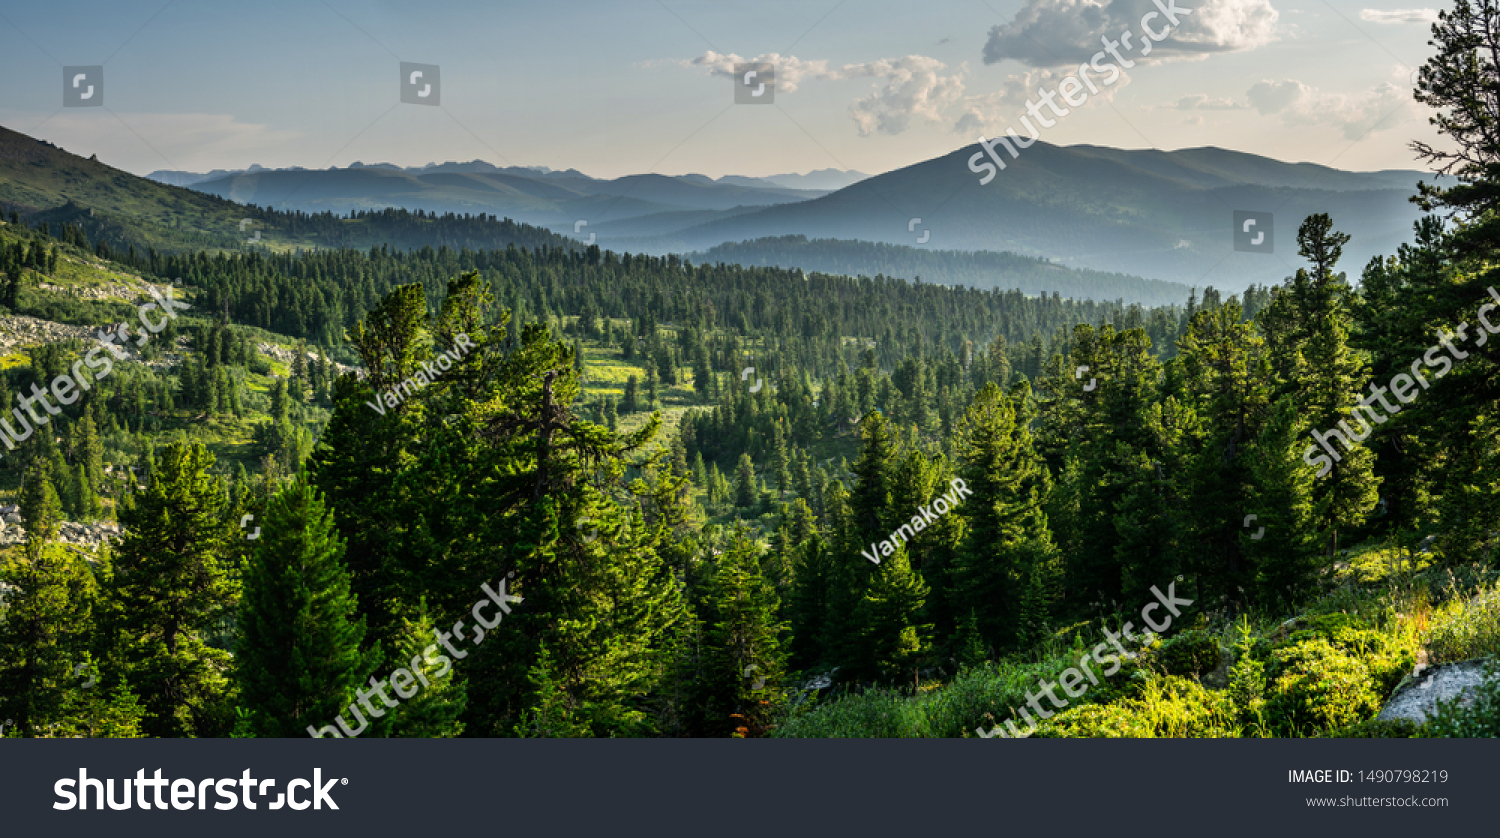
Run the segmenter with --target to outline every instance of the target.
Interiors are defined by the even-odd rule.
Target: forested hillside
[[[1181,305],[1191,291],[1184,285],[1126,275],[1063,266],[1037,258],[1001,252],[932,251],[908,246],[827,239],[809,240],[804,236],[784,236],[720,245],[694,256],[696,261],[724,261],[744,265],[768,265],[852,276],[881,274],[942,285],[962,285],[982,289],[1017,289],[1028,295],[1057,294],[1080,299],[1117,300],[1149,306]]]
[[[0,228],[0,496],[15,503],[0,518],[0,711],[10,736],[249,737],[1495,736],[1500,715],[1500,572],[1500,289],[1500,154],[1487,101],[1460,18],[1440,54],[1423,72],[1419,100],[1463,115],[1442,125],[1460,152],[1417,148],[1461,185],[1424,189],[1411,245],[1355,265],[1337,217],[1315,211],[1297,222],[1295,274],[1231,297],[1211,288],[1161,307],[774,267],[746,267],[583,247],[492,218],[385,211],[343,218],[237,208],[282,238],[249,250],[153,239],[128,195],[113,196],[116,228],[89,227],[86,203],[16,208]],[[1475,691],[1418,719],[1379,717],[1393,695],[1446,663],[1490,672]],[[383,243],[298,248],[351,234]]]

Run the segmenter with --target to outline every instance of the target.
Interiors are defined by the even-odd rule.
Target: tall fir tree
[[[260,520],[261,533],[244,574],[243,605],[239,615],[236,666],[240,707],[248,713],[251,729],[257,738],[299,737],[331,723],[343,713],[378,661],[378,649],[367,653],[360,648],[366,630],[350,589],[349,573],[343,563],[344,544],[334,528],[333,517],[314,488],[301,479],[286,485],[270,502]]]
[[[109,657],[134,687],[146,712],[141,728],[150,736],[211,736],[228,734],[233,714],[225,703],[230,654],[209,644],[206,638],[238,603],[238,588],[226,565],[233,524],[227,520],[227,496],[211,472],[214,457],[199,443],[174,443],[162,450],[145,491],[126,497],[118,513],[124,534],[116,551],[112,578],[106,594],[109,607]]]

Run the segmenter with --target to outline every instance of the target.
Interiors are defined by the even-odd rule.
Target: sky
[[[763,176],[830,168],[882,173],[927,160],[1010,130],[1055,144],[1170,149],[1212,146],[1351,170],[1422,169],[1407,146],[1414,139],[1436,141],[1426,107],[1411,100],[1412,73],[1431,53],[1429,27],[1441,6],[1379,5],[1363,0],[992,0],[777,0],[751,3],[716,0],[574,0],[542,3],[345,0],[233,3],[193,0],[53,0],[0,6],[0,124],[131,172],[390,163],[405,166],[480,159],[497,164],[574,168],[599,178],[641,173]],[[64,67],[103,67],[102,107],[64,107]],[[401,61],[439,67],[438,105],[401,102]],[[773,102],[736,104],[737,63],[774,64]],[[1082,74],[1095,93],[1063,80],[1102,50],[1101,37],[1123,45]],[[1023,123],[1029,99],[1041,116]]]

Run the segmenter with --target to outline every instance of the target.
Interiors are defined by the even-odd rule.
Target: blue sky
[[[586,0],[541,4],[447,2],[125,0],[54,2],[0,8],[0,124],[133,172],[297,165],[314,168],[378,161],[409,165],[458,160],[570,168],[605,177],[642,172],[765,175],[828,168],[883,172],[941,155],[1013,126],[1021,134],[1026,99],[1076,69],[1074,56],[1098,50],[1098,36],[1135,28],[1154,0],[805,0],[749,3],[667,0]],[[1336,1],[1190,0],[1177,6],[1195,10],[1145,59],[1041,134],[1050,143],[1169,149],[1210,145],[1349,169],[1418,168],[1406,144],[1433,137],[1424,108],[1410,100],[1410,74],[1430,53],[1428,23],[1438,7]],[[733,105],[732,64],[756,59],[776,62],[781,81],[770,107]],[[62,66],[104,65],[104,108],[62,108]],[[442,80],[440,107],[399,103],[400,61],[440,65]]]

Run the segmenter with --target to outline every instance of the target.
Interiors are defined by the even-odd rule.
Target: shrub
[[[1193,629],[1178,634],[1147,655],[1147,664],[1169,675],[1186,676],[1197,676],[1215,669],[1220,665],[1221,652],[1217,637],[1205,630]]]
[[[1233,738],[1240,735],[1232,703],[1221,693],[1207,689],[1192,679],[1169,676],[1147,680],[1139,696],[1108,705],[1086,705],[1065,710],[1039,725],[1036,737],[1075,738]]]
[[[1028,727],[1017,708],[1026,707],[1026,693],[1037,693],[1041,681],[1057,682],[1061,672],[1077,665],[1081,651],[1058,645],[1040,662],[1024,662],[1008,659],[964,670],[948,684],[910,698],[896,692],[873,690],[845,696],[794,712],[771,735],[786,738],[857,737],[921,737],[950,738],[975,736],[976,727],[987,731],[1013,718],[1019,731]],[[1120,672],[1091,686],[1084,695],[1069,699],[1071,707],[1087,702],[1108,701],[1140,690],[1128,680],[1136,670],[1133,661],[1122,661]],[[1062,698],[1066,693],[1055,686],[1054,693]],[[1093,664],[1095,674],[1108,668]]]
[[[1273,652],[1270,668],[1273,679],[1265,707],[1267,720],[1278,735],[1289,736],[1307,735],[1349,725],[1369,718],[1379,711],[1382,694],[1377,693],[1377,682],[1365,662],[1321,638],[1313,638]]]
[[[1359,618],[1345,614],[1326,614],[1306,619],[1306,627],[1293,633],[1289,639],[1293,645],[1321,639],[1335,648],[1361,660],[1368,669],[1381,699],[1389,694],[1416,662],[1416,644],[1414,636],[1385,634]]]
[[[894,691],[875,689],[860,694],[844,696],[800,714],[795,714],[773,732],[773,736],[789,738],[899,738],[913,735],[904,717],[909,705],[902,696]]]

